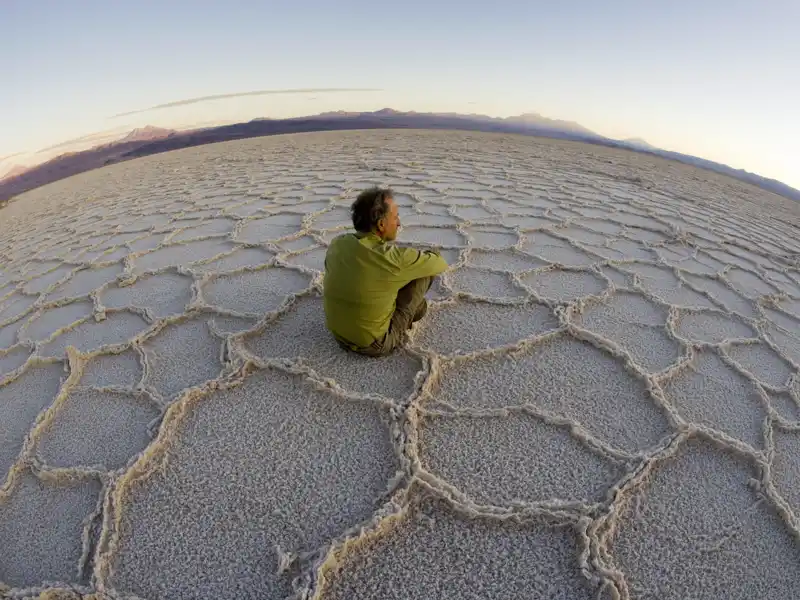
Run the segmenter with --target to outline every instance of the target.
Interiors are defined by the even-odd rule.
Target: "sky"
[[[111,136],[145,125],[177,128],[266,117],[300,116],[332,110],[362,111],[389,107],[401,110],[464,112],[508,116],[529,112],[577,122],[598,133],[615,138],[639,137],[658,147],[712,159],[800,187],[800,1],[679,0],[655,2],[648,0],[566,0],[418,1],[234,0],[214,1],[0,0],[0,158],[9,163],[35,160],[38,150],[102,131]],[[234,94],[266,90],[285,92],[241,97]],[[185,104],[179,102],[209,96],[215,99]],[[172,103],[177,105],[145,112],[148,107]]]

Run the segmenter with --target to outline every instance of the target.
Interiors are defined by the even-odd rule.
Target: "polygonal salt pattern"
[[[561,222],[554,217],[550,218],[538,215],[541,212],[537,210],[529,215],[519,215],[517,214],[504,216],[501,220],[502,224],[509,228],[519,229],[520,231],[527,232],[538,230],[550,229],[558,226]],[[528,237],[530,234],[526,234]]]
[[[129,250],[124,247],[114,249],[101,251],[97,250],[90,250],[80,256],[81,262],[99,265],[104,264],[110,264],[120,262],[129,255]]]
[[[100,354],[93,355],[84,366],[81,374],[80,385],[87,387],[96,387],[100,388],[113,387],[132,390],[138,386],[143,376],[143,368],[140,355],[136,350],[129,348],[116,353]]]
[[[735,315],[731,315],[716,311],[681,311],[678,317],[676,330],[677,334],[689,341],[716,344],[735,339],[754,338],[758,335],[753,328]]]
[[[313,270],[321,272],[325,270],[325,259],[327,247],[316,247],[311,249],[306,250],[287,256],[284,260],[290,264],[306,267]]]
[[[733,287],[743,295],[752,299],[756,299],[762,296],[768,296],[776,293],[777,291],[775,287],[769,284],[756,274],[747,270],[736,268],[732,268],[725,273],[726,278],[730,281]]]
[[[46,364],[37,363],[29,367],[17,377],[0,385],[0,404],[3,410],[3,419],[0,423],[0,482],[4,481],[9,470],[14,463],[28,433],[40,412],[50,406],[55,399],[62,381],[66,377],[63,364],[58,362]]]
[[[648,229],[631,226],[627,227],[624,227],[620,236],[639,243],[634,246],[640,249],[642,248],[641,243],[653,245],[663,243],[668,239],[665,234]]]
[[[19,292],[13,292],[0,306],[0,323],[11,322],[28,313],[39,298],[38,296],[31,296],[25,295]]]
[[[194,318],[170,324],[147,340],[142,345],[147,363],[147,369],[144,384],[160,394],[163,399],[170,400],[186,388],[194,387],[219,376],[222,369],[222,340],[211,331],[205,319]]]
[[[526,275],[521,278],[522,283],[532,290],[538,296],[556,302],[571,302],[587,296],[599,296],[607,289],[607,283],[601,276],[589,271],[571,271],[559,269],[548,269]]]
[[[114,286],[104,289],[100,295],[100,302],[105,306],[111,308],[123,308],[130,307],[146,310],[155,319],[183,313],[192,298],[191,286],[192,282],[190,278],[173,273],[161,273],[161,274],[142,277],[129,285],[123,286]]]
[[[495,250],[509,248],[514,246],[519,242],[517,234],[504,228],[496,226],[472,226],[465,231],[472,241],[473,245],[480,248]]]
[[[36,342],[47,340],[55,333],[67,327],[92,315],[94,310],[93,304],[86,301],[75,302],[47,309],[43,309],[32,315],[24,326],[19,332],[20,339]]]
[[[632,360],[648,371],[653,372],[659,371],[675,363],[681,353],[681,345],[669,335],[666,328],[668,313],[666,309],[643,296],[635,293],[617,292],[614,296],[604,301],[595,303],[585,308],[575,320],[577,324],[614,342],[630,354]]]
[[[777,413],[777,417],[785,422],[796,423],[800,423],[800,381],[796,377],[792,386],[793,390],[787,391],[774,391],[767,389],[765,390],[769,401],[770,407]]]
[[[789,333],[794,334],[800,330],[800,316],[796,316],[792,313],[774,309],[766,306],[760,308],[768,321]]]
[[[139,238],[130,242],[127,244],[131,251],[136,253],[140,252],[144,252],[158,248],[167,236],[167,234],[146,234]]]
[[[800,430],[786,431],[776,427],[773,431],[773,437],[775,452],[772,465],[774,473],[775,484],[779,492],[789,504],[795,516],[800,515]]]
[[[69,280],[59,285],[46,295],[47,302],[63,301],[64,299],[85,297],[102,286],[113,281],[124,272],[121,263],[116,265],[86,268],[73,273]]]
[[[646,261],[653,260],[657,257],[652,250],[641,245],[641,243],[625,239],[608,240],[607,246],[610,251],[618,253],[622,258],[611,260],[619,260],[625,262],[640,260]]]
[[[4,378],[23,365],[27,361],[31,354],[31,347],[20,344],[5,350],[0,350],[0,379]]]
[[[253,318],[239,317],[210,313],[206,313],[207,321],[212,332],[216,332],[219,335],[226,336],[250,330],[254,328],[257,323],[257,319]]]
[[[124,528],[118,532],[119,551],[115,553],[111,584],[146,598],[196,598],[199,589],[205,597],[219,597],[236,588],[239,597],[285,597],[290,590],[289,581],[276,568],[283,552],[311,551],[370,517],[396,468],[388,431],[388,411],[379,405],[345,400],[316,390],[299,377],[267,369],[248,378],[235,388],[213,392],[198,402],[172,433],[169,474],[155,468],[143,482],[124,484],[121,493],[126,500],[120,516]],[[191,581],[169,575],[188,567],[194,572]],[[209,526],[214,531],[215,543],[208,543]]]
[[[221,254],[229,252],[235,247],[227,241],[219,239],[207,239],[209,240],[193,241],[161,246],[150,252],[137,256],[133,259],[134,271],[138,274],[159,271],[166,268],[208,260]]]
[[[509,272],[521,272],[548,267],[549,263],[515,250],[499,250],[489,251],[481,249],[472,249],[467,256],[467,265],[485,269],[508,271]]]
[[[683,271],[697,275],[713,275],[721,273],[724,269],[725,265],[699,252],[687,258],[682,258],[671,259],[668,257],[664,257],[665,251],[656,249],[667,264],[678,268]]]
[[[170,237],[170,242],[181,242],[215,236],[225,236],[233,231],[235,225],[235,221],[230,219],[213,219],[186,228],[176,233]]]
[[[368,600],[395,600],[451,597],[492,600],[512,597],[551,598],[555,600],[587,600],[596,597],[596,588],[581,576],[576,558],[581,551],[579,537],[571,525],[542,522],[519,523],[456,514],[444,501],[424,498],[412,500],[409,510],[388,531],[367,535],[363,543],[336,556],[336,569],[326,574],[323,597],[338,600],[357,598]]]
[[[131,458],[144,449],[151,441],[147,426],[161,414],[157,406],[145,395],[87,388],[78,388],[71,391],[59,406],[53,420],[38,434],[37,451],[42,460],[51,467],[93,467],[102,470],[114,470],[125,466]]]
[[[800,550],[789,529],[772,508],[758,496],[747,482],[755,475],[751,465],[728,450],[715,447],[707,442],[693,440],[680,448],[677,454],[658,463],[639,489],[631,489],[618,515],[608,550],[614,565],[627,575],[629,589],[637,593],[637,597],[677,600],[689,597],[705,600],[728,598],[739,600],[766,597],[788,600],[794,597],[800,583],[800,575],[794,566],[800,558]]]
[[[109,312],[105,318],[99,321],[91,318],[82,322],[73,328],[59,334],[43,345],[37,350],[42,357],[65,357],[67,347],[72,346],[80,352],[90,352],[106,346],[113,346],[124,344],[148,328],[148,324],[143,317],[133,312],[123,310],[116,312]]]
[[[724,362],[720,356],[710,350],[701,351],[686,368],[662,385],[668,401],[672,403],[685,419],[720,431],[755,448],[763,448],[763,424],[766,411],[753,382]]]
[[[722,305],[727,312],[733,312],[746,318],[755,319],[760,316],[754,305],[751,301],[734,290],[722,280],[709,278],[690,274],[683,274],[684,279],[692,286],[708,294],[716,301]]]
[[[312,229],[328,229],[340,227],[345,227],[351,224],[351,216],[349,210],[343,207],[337,207],[316,215],[312,217],[311,222]],[[298,229],[300,224],[298,221]]]
[[[764,343],[743,343],[741,344],[734,344],[725,349],[726,354],[747,371],[753,375],[760,383],[776,388],[784,388],[793,372],[792,367],[777,353]]]
[[[274,255],[269,251],[259,247],[241,247],[221,257],[205,262],[192,264],[187,267],[191,272],[200,275],[208,273],[222,273],[248,269],[254,269],[265,266],[272,260]]]
[[[466,245],[466,241],[464,236],[460,232],[453,228],[425,226],[411,226],[404,227],[401,234],[404,240],[411,243],[418,243],[432,246],[455,247]]]
[[[527,241],[522,245],[523,250],[537,257],[550,262],[570,267],[586,267],[599,262],[599,258],[588,254],[569,241],[544,232],[538,233],[527,234]]]
[[[297,251],[311,248],[317,245],[318,241],[309,235],[301,235],[303,236],[295,237],[274,243],[282,250],[289,252],[295,252]]]
[[[694,308],[715,308],[713,302],[706,297],[685,285],[675,274],[672,269],[656,265],[634,263],[624,265],[624,269],[638,276],[641,286],[647,293],[651,294],[663,302],[679,306]]]
[[[56,271],[64,267],[57,261],[44,261],[32,260],[26,265],[24,267],[23,271],[28,282],[36,281],[40,277],[48,273]]]
[[[787,274],[782,272],[769,269],[765,269],[766,280],[772,285],[776,287],[780,293],[784,293],[796,298],[800,298],[800,285]]]
[[[532,404],[543,410],[571,419],[608,444],[630,452],[645,448],[659,440],[669,431],[666,417],[651,397],[644,382],[626,369],[622,362],[590,344],[562,334],[517,353],[513,362],[504,361],[501,357],[489,356],[443,366],[438,386],[432,391],[432,400],[456,407],[495,408]],[[580,369],[572,368],[579,363]]]
[[[516,298],[525,296],[523,289],[516,285],[509,274],[493,272],[466,266],[457,268],[449,274],[452,287],[455,291],[482,298]]]
[[[423,420],[420,431],[420,448],[421,458],[426,469],[443,478],[480,504],[505,505],[518,501],[539,502],[562,500],[590,503],[603,500],[609,488],[622,476],[623,469],[571,436],[568,427],[551,425],[524,413],[514,413],[504,418],[493,418],[462,416],[429,416]]]
[[[47,273],[36,277],[30,280],[22,287],[22,291],[27,294],[36,294],[44,292],[59,282],[66,278],[71,274],[75,267],[68,265],[62,265]]]
[[[729,266],[733,266],[745,270],[752,270],[755,265],[749,260],[745,258],[742,258],[725,250],[714,248],[706,249],[706,253],[715,259]]]
[[[574,242],[591,246],[603,246],[607,240],[607,235],[601,232],[592,231],[591,229],[586,229],[576,226],[569,226],[571,227],[560,228],[554,231]]]
[[[449,207],[444,205],[431,203],[419,202],[416,207],[418,211],[418,216],[411,217],[411,219],[418,220],[420,224],[424,224],[429,216],[441,217],[441,219],[432,219],[431,223],[451,224],[454,220],[450,212]]]
[[[413,341],[414,345],[443,355],[471,353],[478,350],[514,344],[526,338],[559,328],[558,320],[550,309],[534,302],[520,305],[500,306],[481,302],[465,301],[452,304],[442,304],[428,311],[428,315],[417,327]]]
[[[608,213],[604,211],[599,211],[595,216],[596,218],[577,219],[573,221],[573,225],[597,233],[602,233],[605,240],[616,237],[622,233],[623,229],[620,225],[607,220]]]
[[[477,222],[494,217],[497,214],[488,210],[482,206],[457,206],[452,211],[455,216],[461,220],[473,222],[477,221]]]
[[[100,480],[91,477],[79,478],[62,477],[54,481],[42,481],[27,470],[11,489],[7,498],[0,497],[0,543],[4,548],[13,550],[0,553],[0,581],[9,586],[23,589],[38,586],[47,581],[58,581],[69,584],[88,584],[88,574],[79,570],[84,551],[82,542],[85,524],[95,510],[101,489]]]
[[[220,276],[208,281],[203,288],[202,292],[207,302],[217,308],[235,313],[257,315],[276,310],[290,296],[308,288],[310,281],[309,276],[298,271],[277,267]]]
[[[185,598],[252,597],[524,597],[795,598],[797,545],[787,534],[799,517],[796,428],[800,422],[800,281],[797,206],[737,182],[638,154],[565,142],[472,133],[374,131],[278,136],[196,148],[115,165],[24,194],[0,211],[0,545],[17,551],[0,556],[0,590],[20,599],[45,582],[102,586],[109,597]],[[403,223],[399,243],[439,248],[451,267],[428,294],[428,315],[409,332],[408,348],[378,360],[345,353],[325,330],[319,287],[326,243],[350,229],[349,206],[358,191],[372,185],[392,186]],[[101,488],[99,476],[114,468],[120,484]],[[680,438],[688,433],[715,440],[715,448]],[[753,497],[754,476],[773,480]]]
[[[400,211],[401,220],[403,227],[416,226],[457,226],[460,220],[449,213],[443,214],[432,214],[419,212],[415,212],[406,216]]]
[[[599,269],[605,277],[614,285],[617,290],[634,290],[633,281],[633,275],[612,266],[604,266]]]
[[[273,215],[262,218],[257,218],[250,220],[244,222],[236,234],[235,239],[240,242],[251,243],[261,243],[281,238],[296,232],[300,230],[302,219],[301,215],[284,214],[286,215]]]

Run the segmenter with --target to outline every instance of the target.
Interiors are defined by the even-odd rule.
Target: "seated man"
[[[373,188],[361,193],[350,208],[355,232],[338,236],[332,240],[326,253],[324,285],[324,307],[327,327],[344,348],[367,355],[376,356],[386,355],[404,342],[406,331],[427,312],[427,303],[424,297],[435,276],[448,268],[446,261],[435,252],[399,247],[391,243],[396,237],[400,224],[397,207],[392,198],[392,190]]]

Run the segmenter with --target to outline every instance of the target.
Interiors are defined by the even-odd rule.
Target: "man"
[[[404,342],[407,329],[426,314],[427,304],[424,296],[436,276],[448,268],[446,261],[435,252],[399,247],[391,243],[396,238],[400,223],[397,206],[389,189],[372,188],[361,193],[350,208],[355,232],[338,236],[332,240],[326,253],[324,285],[324,307],[327,327],[342,347],[365,355],[380,356],[388,354]]]

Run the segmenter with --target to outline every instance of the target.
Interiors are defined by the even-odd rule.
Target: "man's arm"
[[[424,277],[429,277],[437,275],[447,270],[449,266],[445,260],[435,251],[421,251],[413,248],[397,247],[400,254],[398,262],[399,269],[398,276],[406,281],[410,281]]]

